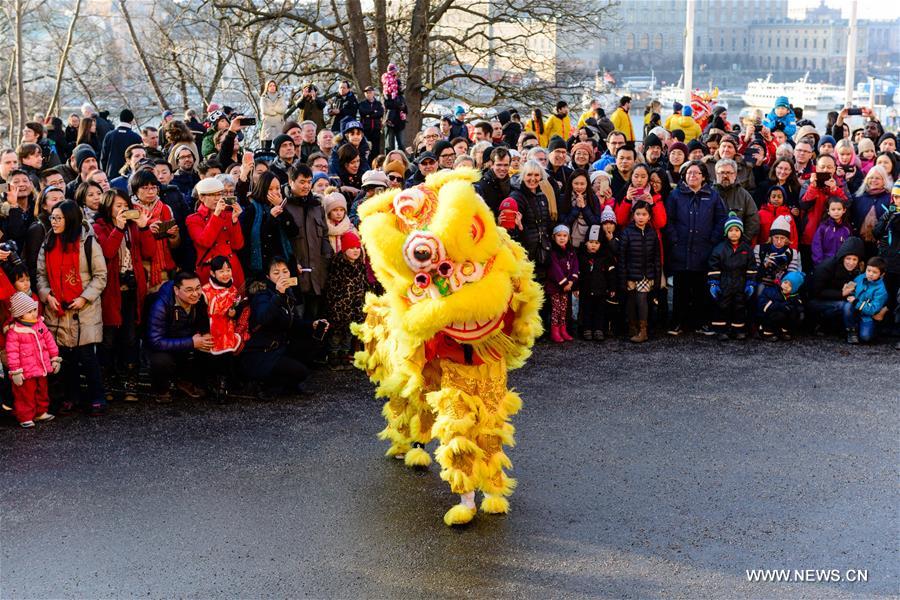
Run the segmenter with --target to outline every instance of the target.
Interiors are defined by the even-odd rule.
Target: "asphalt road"
[[[453,501],[435,466],[418,473],[382,456],[380,405],[360,372],[316,373],[311,397],[267,403],[116,406],[104,419],[67,418],[27,431],[0,426],[0,598],[195,597],[433,598],[438,597],[524,598],[600,597],[785,598],[896,597],[900,586],[898,504],[899,354],[885,346],[852,348],[836,342],[725,344],[696,339],[659,341],[637,347],[620,342],[539,347],[529,366],[511,377],[525,404],[515,421],[518,444],[510,453],[519,483],[508,517],[479,515],[468,528],[448,529],[440,518]],[[868,583],[748,583],[745,569],[868,569]]]

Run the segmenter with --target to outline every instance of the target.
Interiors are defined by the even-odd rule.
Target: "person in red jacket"
[[[136,388],[139,359],[138,352],[138,326],[142,321],[145,299],[148,292],[148,281],[143,262],[157,251],[156,240],[148,227],[150,213],[135,208],[127,194],[120,190],[112,188],[103,194],[93,226],[94,232],[107,264],[108,280],[101,297],[103,332],[101,363],[106,373],[107,389],[123,387],[124,391],[123,400],[132,402],[137,401]]]
[[[846,205],[848,200],[843,183],[836,174],[836,161],[831,155],[822,155],[816,163],[816,173],[801,200],[801,209],[805,217],[805,224],[800,239],[801,253],[805,269],[812,269],[811,248],[813,238],[823,216],[826,213],[830,198],[840,198]]]
[[[753,241],[753,245],[765,244],[769,239],[769,233],[773,223],[778,216],[786,216],[789,220],[793,220],[791,209],[785,203],[788,194],[783,186],[779,185],[774,185],[769,188],[766,202],[759,209],[760,226],[759,231],[756,237]],[[799,250],[799,239],[796,227],[792,227],[790,233],[790,239],[789,246],[795,250]]]
[[[194,243],[197,255],[197,273],[204,284],[209,281],[210,265],[211,259],[220,255],[226,257],[232,266],[234,286],[239,290],[243,290],[244,274],[236,253],[245,244],[239,220],[242,210],[239,203],[227,204],[224,197],[224,186],[220,180],[210,178],[201,180],[195,187],[200,203],[198,211],[189,216],[186,222],[190,238]]]

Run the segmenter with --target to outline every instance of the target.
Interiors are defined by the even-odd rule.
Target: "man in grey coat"
[[[292,240],[295,257],[299,264],[298,283],[299,293],[304,305],[304,319],[315,320],[326,310],[322,300],[330,261],[333,255],[333,250],[329,242],[326,216],[320,199],[311,192],[313,171],[307,166],[302,164],[293,167],[289,170],[285,209],[295,222],[299,230],[298,236]]]
[[[760,220],[756,204],[751,194],[744,188],[736,183],[738,171],[737,163],[730,159],[720,159],[715,165],[716,182],[715,187],[726,206],[728,212],[733,212],[744,222],[744,230],[743,237],[745,241],[752,243],[759,231]]]

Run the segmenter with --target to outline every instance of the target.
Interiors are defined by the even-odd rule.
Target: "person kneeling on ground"
[[[792,332],[803,319],[803,307],[799,292],[805,278],[802,272],[788,272],[780,281],[779,287],[765,285],[758,299],[757,306],[764,337],[771,341],[777,341],[780,337],[784,340],[791,340]]]
[[[824,261],[817,265],[810,279],[809,310],[811,318],[815,321],[814,334],[823,335],[828,327],[843,323],[843,309],[846,297],[851,295],[855,286],[854,279],[862,273],[861,261],[865,254],[864,242],[861,238],[853,236],[845,240],[835,256]]]
[[[294,294],[298,281],[291,274],[285,258],[275,256],[269,262],[266,282],[256,282],[250,286],[250,318],[249,325],[250,337],[241,356],[241,368],[247,376],[257,381],[274,382],[275,390],[260,390],[260,398],[266,397],[272,392],[286,391],[303,392],[303,385],[309,374],[307,367],[293,356],[300,349],[295,346],[301,335],[311,331],[313,336],[321,341],[329,327],[328,321],[321,319],[311,322],[301,318],[302,307],[298,303]]]
[[[148,336],[151,388],[157,403],[168,403],[172,401],[171,388],[173,384],[186,395],[196,399],[205,394],[196,383],[205,380],[207,369],[207,353],[213,348],[213,339],[209,333],[210,322],[199,276],[193,272],[179,272],[172,281],[163,284],[150,311],[148,322]]]
[[[883,277],[886,270],[886,261],[879,257],[872,257],[866,267],[865,273],[857,276],[854,280],[854,290],[847,296],[843,309],[844,322],[847,332],[847,342],[851,344],[857,344],[861,341],[868,342],[875,336],[875,322],[883,319],[887,311],[885,306],[888,296]]]

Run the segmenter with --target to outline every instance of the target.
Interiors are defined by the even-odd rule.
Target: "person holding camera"
[[[139,229],[143,240],[142,265],[148,279],[148,294],[155,293],[164,282],[169,280],[175,271],[176,265],[172,252],[172,248],[176,248],[181,244],[180,233],[170,206],[161,200],[159,195],[161,186],[152,169],[146,168],[139,170],[130,177],[129,184],[134,208],[140,210],[147,219],[145,224]]]
[[[233,196],[225,197],[223,183],[216,178],[207,178],[200,181],[195,187],[200,203],[197,211],[187,218],[187,225],[190,238],[193,242],[198,256],[196,270],[203,284],[209,282],[210,260],[217,255],[225,256],[232,263],[234,285],[242,291],[245,278],[242,266],[235,254],[244,247],[244,239],[239,219],[243,209]]]
[[[136,381],[139,362],[138,349],[138,326],[141,322],[144,304],[148,291],[147,277],[144,268],[144,245],[150,254],[155,253],[156,249],[152,239],[140,232],[148,228],[149,213],[135,208],[127,194],[117,189],[111,189],[103,194],[93,226],[94,233],[101,248],[107,267],[107,284],[101,297],[103,324],[103,335],[101,356],[107,383],[120,383],[124,389],[124,401],[136,401]]]
[[[258,382],[266,382],[268,389],[260,390],[259,398],[271,397],[271,393],[302,393],[302,387],[309,374],[308,368],[296,357],[310,348],[303,348],[300,341],[311,333],[313,339],[321,342],[330,326],[328,320],[322,319],[312,321],[302,318],[303,308],[294,294],[297,284],[297,277],[292,277],[290,267],[285,257],[275,256],[267,264],[265,281],[254,283],[250,288],[250,313],[249,328],[250,336],[241,355],[241,367],[246,376]]]
[[[299,121],[312,121],[315,125],[317,130],[321,130],[325,128],[325,118],[324,113],[326,106],[326,101],[319,97],[317,88],[312,82],[304,85],[301,98],[299,102]]]
[[[64,362],[62,373],[65,389],[62,408],[65,413],[79,404],[93,416],[105,414],[106,403],[96,349],[103,337],[103,325],[101,295],[107,284],[107,267],[101,248],[92,231],[83,227],[83,213],[74,201],[67,200],[53,207],[49,217],[50,230],[38,256],[37,267],[37,290],[39,298],[46,306],[45,316],[47,325],[54,335]],[[81,375],[87,380],[87,396],[81,396]]]

